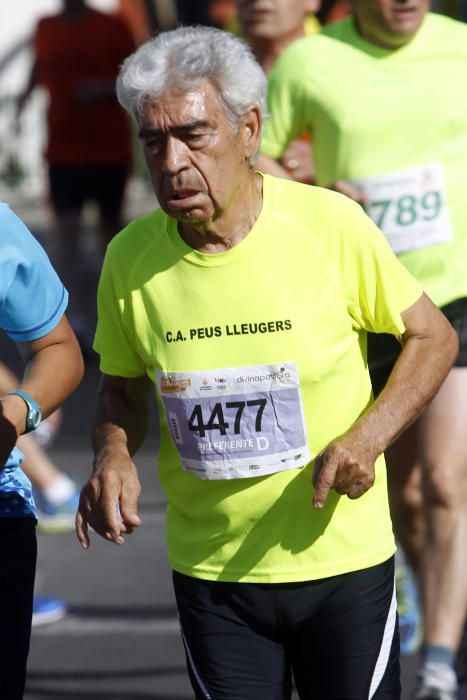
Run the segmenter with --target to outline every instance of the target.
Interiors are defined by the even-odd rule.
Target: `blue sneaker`
[[[33,604],[32,627],[48,624],[59,620],[65,617],[67,613],[67,605],[63,600],[36,595],[34,595]]]
[[[40,493],[36,492],[34,494],[39,516],[38,525],[38,530],[44,532],[70,532],[74,530],[76,512],[79,504],[80,493],[77,489],[67,501],[57,505],[51,502]]]
[[[401,655],[409,655],[417,652],[421,645],[422,637],[422,619],[419,602],[417,587],[414,575],[409,565],[398,555],[396,559],[396,567],[395,572],[399,622],[400,650]]]

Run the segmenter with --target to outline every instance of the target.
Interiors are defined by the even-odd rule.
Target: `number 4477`
[[[199,433],[200,437],[206,437],[206,431],[219,430],[221,435],[226,435],[228,429],[230,425],[225,419],[224,410],[221,403],[217,401],[206,424],[204,420],[202,408],[201,404],[195,404],[191,415],[188,421],[188,426],[190,431]],[[224,405],[226,409],[235,409],[234,428],[234,434],[240,434],[242,417],[245,407],[256,407],[257,411],[255,421],[255,432],[261,432],[263,413],[267,403],[267,399],[256,399],[248,401],[238,401],[228,402]]]

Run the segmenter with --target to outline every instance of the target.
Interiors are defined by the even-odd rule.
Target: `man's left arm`
[[[319,454],[315,461],[313,479],[315,490],[313,497],[313,507],[323,508],[330,489],[354,499],[360,497],[373,485],[375,478],[375,463],[378,456],[419,416],[440,387],[456,359],[458,351],[458,340],[456,334],[445,317],[424,293],[421,298],[401,315],[405,326],[405,331],[401,338],[402,350],[385,387],[373,404],[346,433],[338,437]]]
[[[50,332],[35,340],[17,344],[25,364],[25,372],[19,388],[29,394],[41,407],[43,417],[50,415],[73,391],[78,385],[83,375],[84,368],[82,355],[76,338],[64,315]],[[19,395],[7,395],[0,398],[0,466],[4,464],[18,437],[25,432],[27,407],[24,400]]]

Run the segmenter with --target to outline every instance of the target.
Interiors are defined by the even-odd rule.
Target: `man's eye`
[[[152,151],[159,150],[160,146],[160,141],[157,139],[147,139],[149,140],[145,140],[144,145],[145,148]]]
[[[202,144],[205,141],[206,135],[201,133],[195,133],[191,134],[187,134],[185,138],[185,142],[189,144],[196,145]]]

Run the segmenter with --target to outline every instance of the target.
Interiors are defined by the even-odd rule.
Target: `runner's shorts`
[[[27,659],[31,632],[32,606],[37,551],[36,536],[36,520],[32,517],[0,517],[0,593],[2,604],[0,619],[0,700],[22,700],[24,692]]]
[[[112,219],[118,217],[122,207],[125,188],[130,168],[125,164],[96,164],[81,166],[66,166],[49,164],[49,185],[51,202],[57,214],[65,214],[73,211],[80,212],[85,203],[90,201],[96,203],[102,217]]]
[[[375,397],[379,394],[386,384],[393,367],[402,349],[400,344],[394,336],[386,334],[376,334],[368,333],[368,363]],[[460,298],[440,308],[457,333],[459,340],[459,354],[454,366],[467,367],[467,298]]]
[[[229,583],[197,579],[174,572],[173,578],[188,669],[196,700],[289,700],[291,696],[292,674],[300,700],[361,700],[368,698],[395,700],[400,697],[399,642],[394,584],[394,563],[392,558],[383,564],[355,572],[314,581],[280,584]]]

